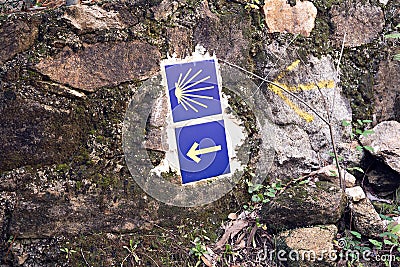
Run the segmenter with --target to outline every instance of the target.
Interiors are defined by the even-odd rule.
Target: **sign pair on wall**
[[[230,173],[230,166],[225,127],[222,115],[221,96],[221,79],[218,73],[217,59],[209,57],[191,61],[181,61],[172,63],[164,62],[162,65],[162,69],[164,81],[167,91],[169,106],[172,117],[173,125],[177,147],[180,172],[182,179],[182,184],[186,184]]]

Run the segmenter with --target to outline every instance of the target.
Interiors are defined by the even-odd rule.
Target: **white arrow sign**
[[[195,141],[189,150],[186,155],[191,159],[197,163],[198,163],[202,160],[197,156],[200,155],[215,152],[220,151],[221,149],[221,145],[214,146],[206,148],[195,150],[198,148],[199,144],[196,142]]]

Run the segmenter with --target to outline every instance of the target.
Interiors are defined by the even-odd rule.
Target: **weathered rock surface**
[[[38,35],[38,25],[40,22],[36,19],[31,17],[26,19],[25,18],[21,18],[6,20],[2,23],[0,23],[0,38],[1,42],[0,57],[0,64],[12,58],[17,54],[26,50],[33,45]]]
[[[396,121],[386,121],[380,123],[373,128],[374,133],[366,137],[362,138],[361,142],[366,146],[371,146],[374,150],[372,154],[383,161],[385,164],[395,171],[400,174],[400,123]]]
[[[0,135],[1,145],[0,170],[8,170],[26,165],[49,164],[66,161],[76,152],[78,148],[85,139],[85,130],[87,127],[87,118],[82,114],[78,114],[70,106],[70,109],[61,109],[50,106],[35,100],[25,99],[21,95],[17,95],[11,91],[7,91],[0,95],[0,122],[1,128]],[[63,100],[60,96],[59,100]]]
[[[275,163],[270,173],[273,178],[298,177],[321,168],[321,157],[328,161],[333,159],[328,155],[332,150],[331,146],[329,129],[326,123],[293,97],[289,96],[278,89],[270,86],[266,92],[266,98],[271,104],[272,113],[271,118],[274,123],[274,132],[277,137],[275,143]],[[351,111],[348,101],[340,94],[341,90],[336,83],[336,71],[331,58],[327,57],[316,58],[311,56],[306,65],[298,61],[290,60],[286,54],[279,51],[279,47],[272,51],[281,56],[286,62],[282,70],[278,71],[266,68],[266,74],[272,72],[271,76],[278,82],[310,105],[325,118],[326,109],[333,110],[332,117],[333,125],[341,125],[342,120],[351,120]],[[339,127],[334,127],[333,134],[337,143],[345,142],[347,129]],[[285,73],[285,69],[293,62],[299,62],[298,66],[291,71],[286,71],[286,75],[279,79],[281,73]],[[334,101],[336,107],[332,109],[331,105]]]
[[[101,30],[113,28],[120,29],[125,27],[125,26],[120,19],[118,13],[114,11],[107,11],[97,6],[77,5],[73,5],[68,8],[63,18],[67,20],[74,27],[82,33],[91,32],[97,30]]]
[[[389,120],[393,120],[400,121],[400,66],[397,61],[389,60],[387,61],[383,61],[379,66],[378,76],[374,88],[374,113],[376,114],[376,118],[378,122]]]
[[[290,229],[312,225],[325,224],[334,224],[341,218],[347,201],[345,195],[338,186],[328,182],[317,182],[315,187],[298,185],[288,189],[276,198],[262,207],[260,214],[262,220],[266,222],[273,230]]]
[[[263,8],[265,16],[266,23],[268,27],[269,32],[280,32],[282,33],[287,32],[295,34],[301,34],[305,36],[309,36],[315,24],[315,20],[317,13],[317,9],[312,2],[306,1],[296,1],[296,6],[291,6],[287,1],[283,0],[266,0]]]
[[[43,74],[48,76],[53,80],[63,84],[67,84],[76,88],[92,92],[101,87],[108,86],[114,86],[128,81],[145,79],[156,73],[159,69],[160,54],[157,48],[144,42],[135,41],[130,42],[108,43],[100,43],[92,45],[86,45],[82,51],[74,52],[67,48],[62,52],[53,58],[45,58],[34,67]]]
[[[384,24],[384,14],[380,7],[372,5],[368,3],[364,4],[359,1],[352,1],[352,2],[339,5],[334,5],[331,10],[332,19],[335,29],[333,37],[339,47],[342,43],[346,33],[344,45],[348,47],[354,47],[369,43],[382,31]]]
[[[176,57],[180,58],[184,58],[192,53],[193,52],[189,50],[193,47],[192,44],[192,37],[191,39],[192,34],[191,30],[184,27],[176,27],[172,28],[167,28],[167,33],[168,39],[172,40],[168,43],[169,47],[169,51],[168,51],[170,55],[176,55]]]
[[[351,212],[353,222],[354,226],[354,229],[363,235],[370,237],[379,237],[380,234],[383,233],[384,225],[382,220],[379,215],[374,208],[371,202],[367,197],[358,202],[354,202],[349,205]]]
[[[346,194],[349,198],[351,200],[354,202],[358,202],[366,198],[366,196],[363,190],[360,186],[355,186],[357,187],[347,188],[346,189]]]
[[[182,1],[175,1],[167,0],[163,0],[159,5],[152,8],[152,9],[154,13],[154,18],[159,21],[164,20],[168,20],[169,17],[176,12],[179,7],[183,6],[182,3]]]
[[[333,259],[336,259],[336,251],[334,250],[333,241],[335,240],[338,230],[335,225],[325,225],[321,226],[317,226],[308,228],[302,228],[290,230],[281,233],[276,236],[277,244],[277,249],[283,249],[286,253],[284,258],[288,260],[287,262],[289,266],[304,267],[320,267],[337,266]]]
[[[335,165],[328,165],[316,171],[316,174],[320,180],[325,181],[329,181],[336,184],[336,185],[340,185],[340,182],[338,173],[337,169]],[[345,182],[346,188],[350,188],[355,186],[356,178],[351,174],[345,170],[346,169],[341,168],[341,175]]]
[[[210,54],[214,54],[220,58],[236,64],[247,64],[246,59],[248,56],[251,45],[247,37],[250,33],[249,28],[250,30],[251,21],[249,16],[245,14],[231,14],[218,16],[214,14],[205,6],[202,17],[195,27],[193,34],[193,41],[195,45],[199,44],[205,47]]]

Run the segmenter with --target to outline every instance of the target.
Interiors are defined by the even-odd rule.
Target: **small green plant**
[[[399,241],[400,225],[393,221],[393,219],[389,216],[381,215],[381,217],[392,222],[388,226],[386,231],[380,234],[380,238],[376,239],[370,239],[363,241],[362,236],[358,231],[349,231],[347,236],[341,240],[337,241],[335,243],[343,249],[339,256],[343,258],[346,253],[347,267],[360,266],[360,255],[379,255],[374,259],[380,259],[387,266],[392,266],[392,261],[400,261],[400,245]],[[372,252],[368,254],[363,254],[368,251]]]
[[[358,266],[362,266],[360,262],[359,263],[360,255],[364,252],[370,250],[372,250],[368,247],[368,243],[363,242],[362,240],[362,236],[359,232],[355,231],[349,231],[347,236],[338,241],[337,240],[337,245],[341,247],[342,251],[340,252],[339,257],[343,259],[347,259],[347,267]]]
[[[247,181],[248,188],[248,192],[253,195],[252,196],[251,201],[255,203],[266,203],[270,201],[271,199],[275,198],[278,193],[278,192],[282,191],[284,187],[282,186],[281,181],[277,180],[279,181],[273,183],[270,185],[255,184],[251,183],[253,182]]]
[[[385,35],[385,38],[400,39],[400,33],[393,33]],[[395,60],[396,60],[400,61],[400,54],[396,54],[393,58]],[[394,28],[400,28],[400,24],[399,24]]]
[[[221,265],[224,266],[231,266],[230,262],[234,261],[234,259],[238,257],[240,258],[242,257],[239,252],[235,252],[230,244],[225,244],[225,249],[223,252],[223,259],[220,259],[224,261],[225,262]]]
[[[129,241],[129,247],[124,245],[123,248],[127,250],[129,254],[125,257],[121,263],[121,267],[123,267],[124,262],[128,260],[127,259],[131,257],[135,262],[137,264],[138,264],[140,263],[140,259],[136,253],[135,251],[139,243],[139,241],[135,242],[131,239]]]
[[[208,253],[205,245],[202,243],[200,238],[198,237],[196,237],[192,243],[194,244],[194,248],[193,246],[190,250],[190,255],[194,255],[197,259],[197,262],[195,266],[196,267],[201,266],[199,265],[203,262],[202,261],[201,257]]]
[[[350,134],[351,139],[357,138],[358,139],[362,136],[366,137],[367,136],[374,133],[374,131],[369,129],[365,129],[365,128],[368,124],[372,122],[371,120],[362,120],[358,119],[356,123],[354,123],[352,131]],[[355,148],[359,151],[361,151],[364,149],[372,152],[375,150],[370,146],[362,146],[360,145]],[[346,127],[352,125],[352,123],[348,121],[344,120],[342,122],[342,126]]]
[[[69,259],[72,255],[72,254],[77,252],[77,251],[73,249],[68,247],[69,243],[70,242],[66,242],[66,247],[60,248],[60,251],[64,252],[65,254],[66,259]]]

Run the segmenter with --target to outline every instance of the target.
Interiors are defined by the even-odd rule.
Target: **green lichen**
[[[66,173],[70,168],[68,164],[58,164],[55,169],[57,172],[62,173]]]

